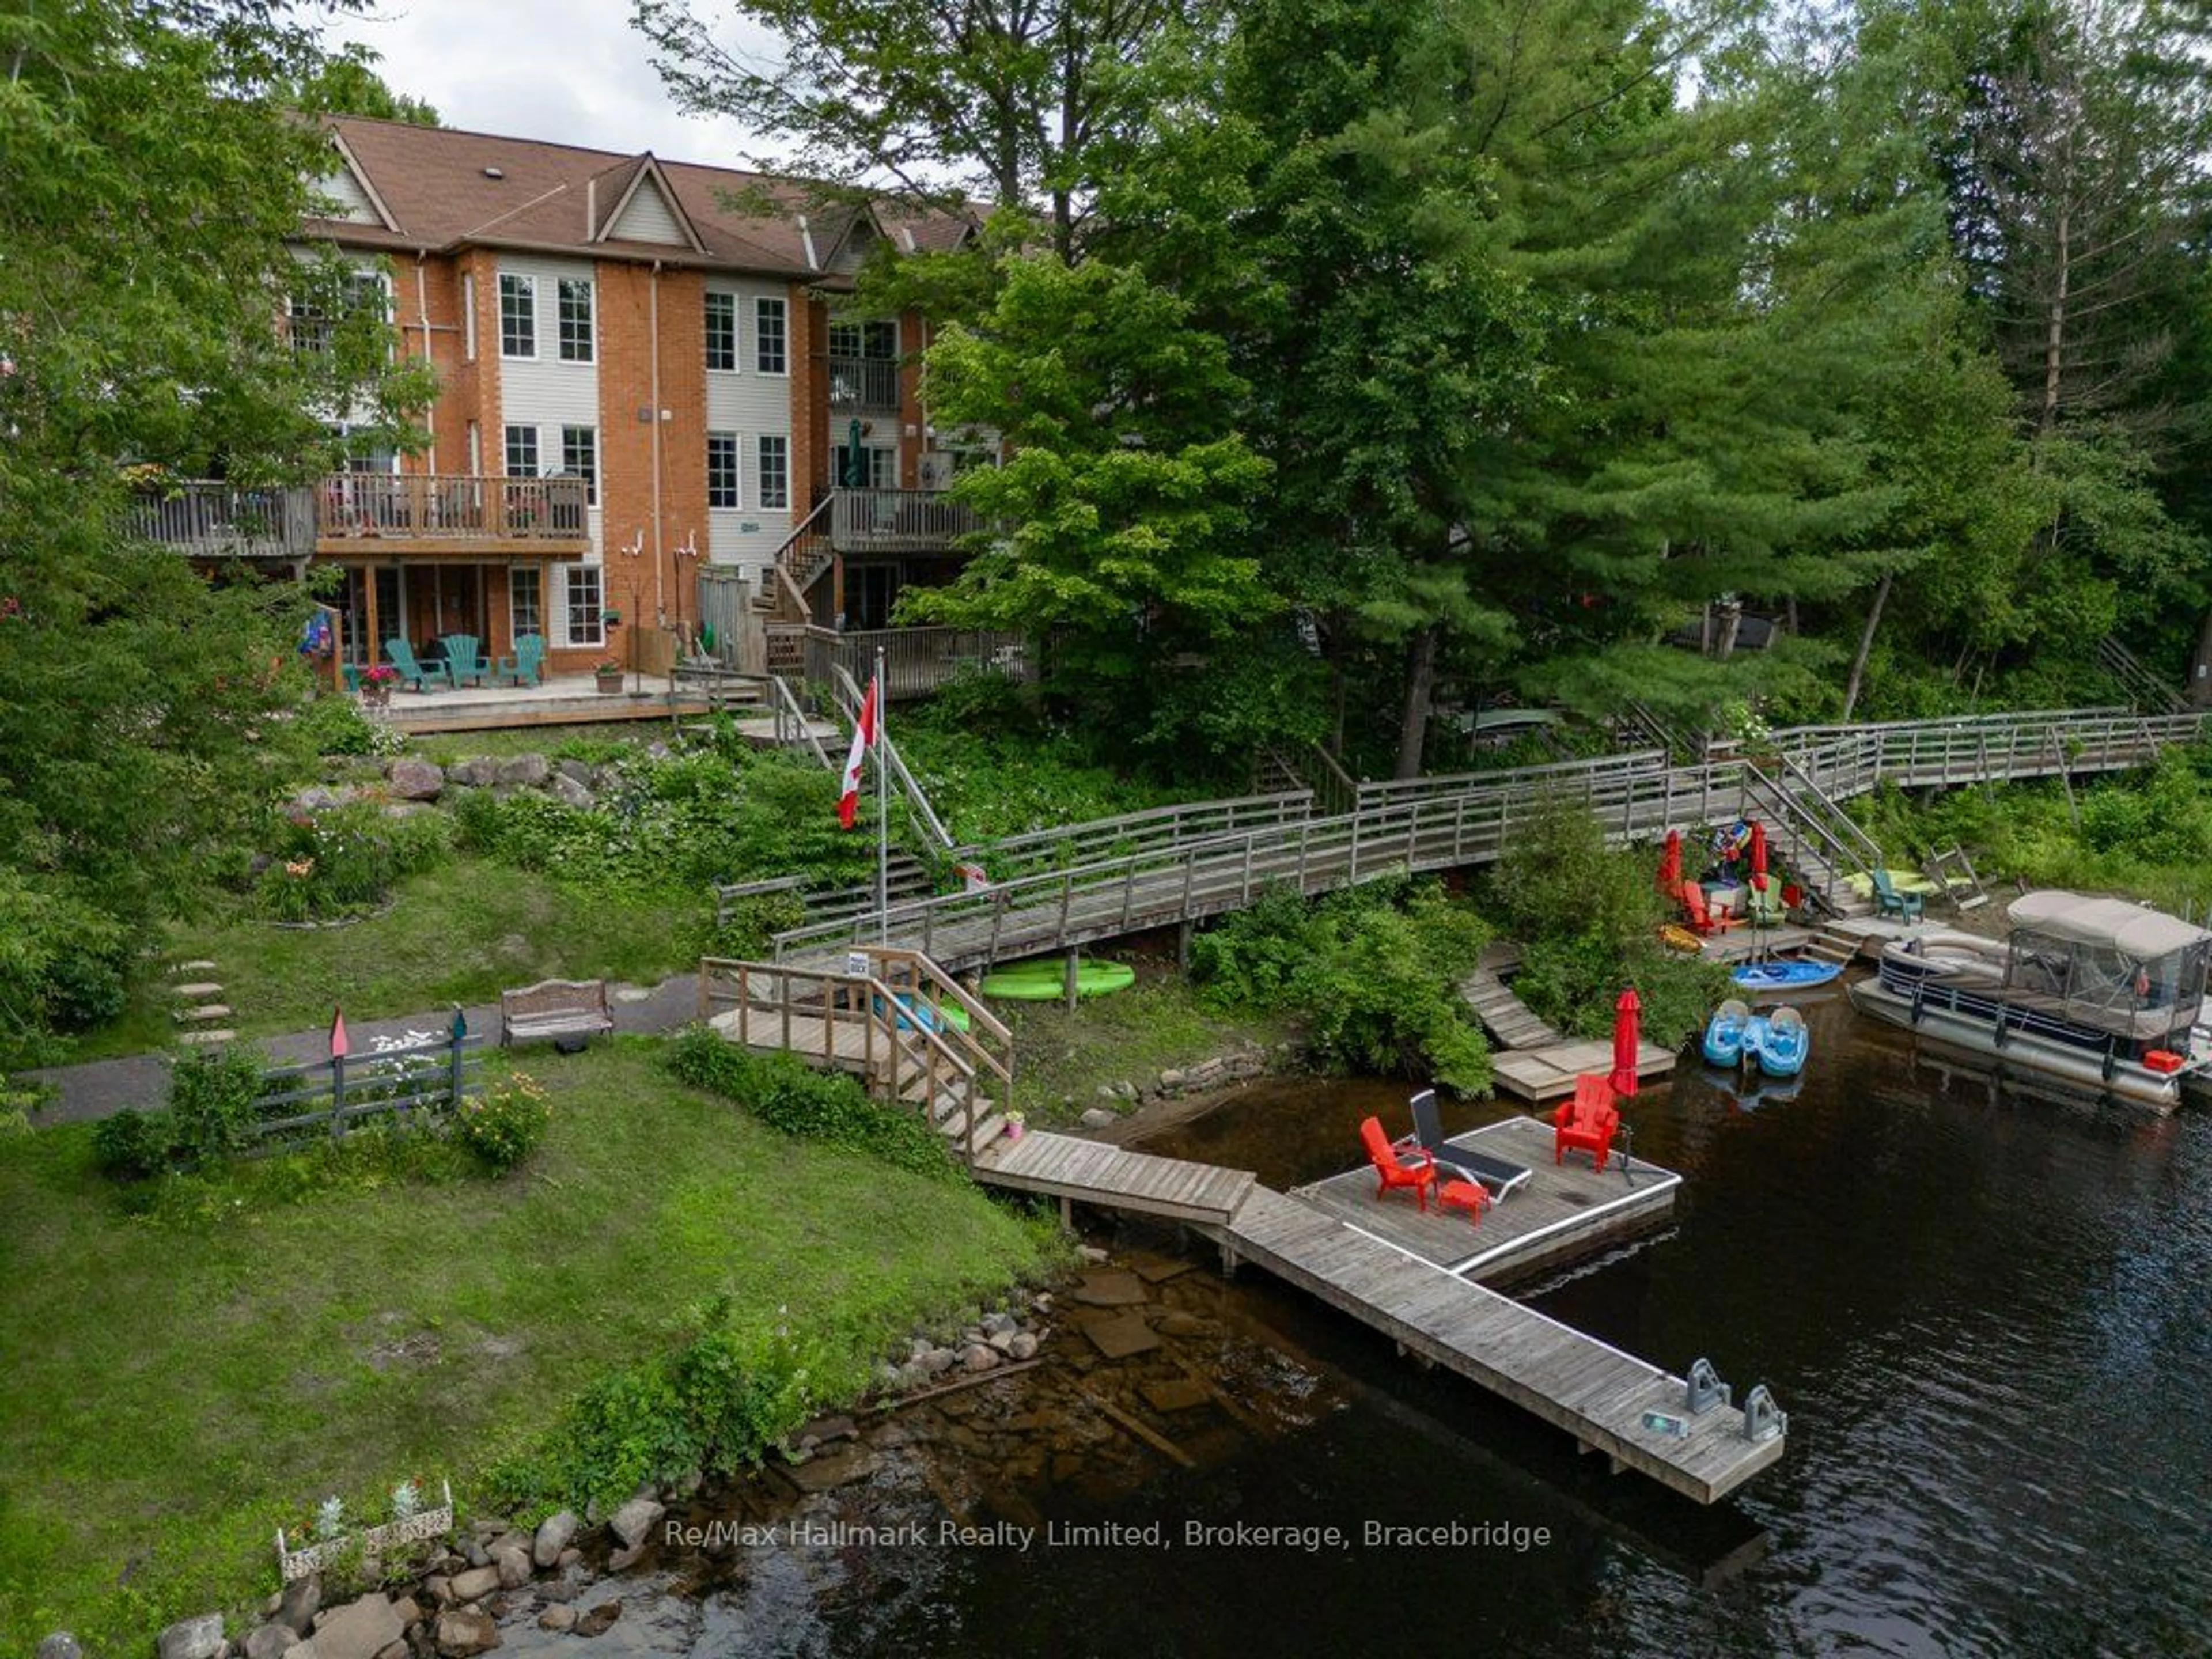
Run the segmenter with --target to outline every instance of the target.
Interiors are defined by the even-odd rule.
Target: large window
[[[511,634],[516,639],[526,635],[544,635],[542,573],[536,565],[518,565],[509,568]]]
[[[738,297],[733,294],[708,290],[704,296],[704,310],[706,368],[710,371],[736,371],[738,368]]]
[[[762,510],[787,510],[789,507],[788,461],[788,438],[781,434],[764,434],[757,440],[758,483],[757,502]]]
[[[499,278],[501,356],[514,358],[535,358],[537,355],[537,319],[535,277],[501,272]]]
[[[890,319],[835,320],[829,325],[829,351],[832,357],[863,358],[878,361],[890,361],[896,358],[896,325]]]
[[[757,301],[756,324],[756,354],[757,371],[764,374],[783,374],[787,373],[787,346],[786,302],[781,299],[763,298]]]
[[[332,317],[322,295],[292,295],[289,301],[289,339],[295,351],[321,353],[330,350],[339,319],[365,315],[388,325],[392,313],[390,292],[381,273],[356,270],[346,275],[337,303],[340,315]]]
[[[707,471],[708,504],[710,508],[737,508],[742,506],[740,478],[739,437],[732,433],[708,433],[707,440]]]
[[[561,277],[557,283],[558,357],[562,362],[586,363],[593,362],[593,283],[587,278]]]
[[[601,568],[590,565],[568,565],[567,568],[567,643],[572,647],[599,646],[605,643]]]
[[[562,429],[562,473],[583,477],[586,485],[586,502],[587,506],[598,505],[596,428],[586,425],[564,425]]]
[[[529,425],[507,425],[504,431],[505,475],[510,477],[537,477],[540,472],[538,428]]]

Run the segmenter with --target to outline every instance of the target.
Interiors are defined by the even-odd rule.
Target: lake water
[[[1704,1354],[1740,1394],[1763,1380],[1792,1417],[1786,1458],[1723,1504],[1702,1510],[1575,1452],[1565,1437],[1451,1376],[1424,1372],[1365,1329],[1249,1269],[1224,1282],[1209,1258],[1152,1287],[1185,1334],[1124,1376],[1065,1334],[1037,1370],[975,1391],[954,1413],[902,1413],[863,1478],[778,1515],[916,1529],[921,1541],[787,1540],[709,1559],[673,1554],[608,1585],[627,1613],[595,1646],[609,1654],[1398,1655],[1418,1644],[1498,1654],[2212,1654],[2212,1121],[1998,1096],[1830,997],[1809,1002],[1814,1058],[1794,1097],[1744,1100],[1695,1065],[1632,1106],[1636,1152],[1686,1176],[1673,1224],[1657,1237],[1523,1291],[1541,1310],[1679,1372]],[[1393,1085],[1267,1085],[1152,1143],[1152,1148],[1250,1168],[1282,1187],[1352,1165],[1358,1119],[1376,1109],[1401,1129],[1403,1090]],[[1182,1374],[1210,1381],[1209,1398],[1152,1418],[1182,1462],[1116,1429],[1098,1400]],[[1106,1241],[1142,1253],[1173,1243],[1130,1229]],[[979,1527],[965,1540],[938,1535],[948,1513]],[[1423,1544],[1370,1527],[1446,1529]],[[510,1650],[540,1651],[536,1631],[510,1630]]]

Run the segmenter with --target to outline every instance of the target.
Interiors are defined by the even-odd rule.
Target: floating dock
[[[1412,1352],[1510,1400],[1572,1435],[1584,1449],[1606,1453],[1616,1468],[1632,1468],[1699,1503],[1711,1504],[1782,1456],[1787,1422],[1778,1418],[1752,1439],[1746,1414],[1723,1405],[1692,1413],[1687,1382],[1472,1281],[1468,1272],[1495,1249],[1516,1252],[1521,1267],[1618,1226],[1646,1223],[1671,1202],[1680,1178],[1644,1164],[1652,1185],[1583,1170],[1601,1192],[1560,1182],[1545,1200],[1550,1132],[1524,1118],[1492,1127],[1507,1133],[1474,1143],[1489,1151],[1520,1152],[1532,1129],[1543,1137],[1546,1158],[1536,1181],[1492,1209],[1478,1226],[1456,1212],[1423,1216],[1407,1199],[1374,1200],[1372,1174],[1359,1173],[1369,1196],[1356,1225],[1341,1213],[1357,1204],[1346,1191],[1323,1199],[1273,1191],[1249,1172],[1141,1153],[1045,1131],[995,1143],[977,1158],[975,1178],[988,1185],[1184,1221],[1219,1244],[1228,1266],[1249,1261],[1359,1319]],[[1383,1231],[1431,1222],[1454,1231],[1436,1235],[1440,1250],[1462,1254],[1457,1270]],[[1522,1219],[1480,1237],[1517,1204]],[[1639,1208],[1605,1207],[1630,1194]],[[1607,1200],[1608,1180],[1627,1190]]]

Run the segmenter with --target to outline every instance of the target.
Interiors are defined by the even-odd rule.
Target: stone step
[[[238,1034],[233,1030],[217,1029],[189,1031],[179,1034],[176,1040],[180,1045],[212,1045],[234,1041]]]
[[[218,965],[215,961],[208,959],[193,959],[172,963],[167,971],[173,975],[191,973],[202,973],[216,970]]]
[[[228,1006],[218,1003],[211,1003],[173,1011],[173,1018],[179,1024],[204,1024],[232,1018],[234,1011]]]
[[[220,995],[223,988],[218,981],[197,981],[176,985],[171,988],[171,995],[200,1002]]]

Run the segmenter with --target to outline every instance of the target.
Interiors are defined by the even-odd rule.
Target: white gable
[[[606,234],[609,239],[690,246],[690,240],[656,179],[649,173],[639,179],[636,185]]]
[[[319,195],[333,199],[338,205],[328,216],[362,224],[382,225],[384,219],[360,179],[343,160],[332,173],[314,180],[314,189]]]

